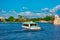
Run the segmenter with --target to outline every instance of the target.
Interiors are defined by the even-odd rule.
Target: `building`
[[[57,15],[55,15],[54,25],[55,24],[56,25],[60,25],[60,17]]]
[[[5,22],[5,18],[1,17],[0,18],[0,22]]]

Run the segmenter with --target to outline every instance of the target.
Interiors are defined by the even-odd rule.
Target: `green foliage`
[[[8,19],[9,22],[14,22],[14,17],[12,16],[11,15]]]
[[[18,18],[23,18],[23,16],[22,15],[18,15]]]
[[[5,19],[7,23],[8,22],[24,22],[31,21],[36,22],[42,20],[50,21],[54,21],[54,17],[50,16],[46,16],[45,18],[29,18],[25,16],[20,15],[19,14],[17,19],[12,16],[11,16],[7,19]]]
[[[54,17],[48,16],[47,15],[44,19],[44,20],[49,21],[53,21],[54,19]]]
[[[29,21],[29,17],[28,19],[27,16],[18,15],[18,19],[20,23],[21,22]]]
[[[35,22],[40,20],[40,18],[32,18],[29,20]]]

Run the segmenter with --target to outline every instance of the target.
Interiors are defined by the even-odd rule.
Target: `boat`
[[[31,30],[40,30],[41,29],[36,22],[23,22],[22,25],[23,30],[24,29]]]

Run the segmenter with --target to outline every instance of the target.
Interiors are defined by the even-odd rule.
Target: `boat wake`
[[[0,34],[5,33],[16,33],[27,32],[37,32],[41,30],[33,30],[21,29],[23,30],[18,30],[6,31],[0,32]]]

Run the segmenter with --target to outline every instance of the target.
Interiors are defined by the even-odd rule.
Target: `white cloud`
[[[11,10],[11,11],[8,12],[10,13],[16,13],[16,11],[15,10]]]
[[[23,6],[22,9],[29,9],[27,7]]]
[[[0,15],[4,16],[6,18],[10,17],[8,16],[12,16],[16,18],[18,17],[18,16],[16,12],[17,11],[12,10],[14,11],[10,11]]]
[[[60,5],[58,5],[51,10],[56,11],[59,9],[60,9]]]
[[[29,11],[26,11],[25,14],[27,15],[31,15],[33,13]]]
[[[50,12],[52,13],[56,12],[55,11],[51,9]]]
[[[27,12],[20,12],[18,15],[26,16],[32,18],[43,17],[47,16],[49,14],[41,13],[34,13],[30,11],[25,11]]]
[[[41,13],[36,12],[36,13],[30,11],[26,11],[17,13],[15,10],[10,10],[12,11],[7,12],[4,10],[2,10],[2,13],[4,13],[3,16],[7,17],[12,16],[17,17],[19,15],[27,16],[28,17],[32,17],[30,18],[35,17],[44,17],[48,15],[53,15],[49,13],[51,12],[54,13],[59,9],[60,9],[60,5],[58,5],[52,9],[47,8],[43,8]],[[29,9],[26,7],[22,7],[22,9]],[[46,11],[47,13],[48,14],[45,13]],[[43,13],[43,11],[44,11],[44,12]],[[1,15],[2,15],[2,14],[1,13]]]
[[[36,13],[36,15],[40,16],[42,14],[40,13]]]
[[[46,13],[47,15],[50,11],[50,9],[48,8],[43,8],[41,11],[41,13]]]
[[[58,5],[54,8],[59,9],[60,9],[60,5]]]
[[[23,15],[27,16],[32,15],[32,12],[28,11],[24,12],[21,12],[17,15]]]
[[[44,8],[41,10],[49,10],[49,8]]]
[[[6,11],[5,10],[1,10],[2,13],[6,13]]]

